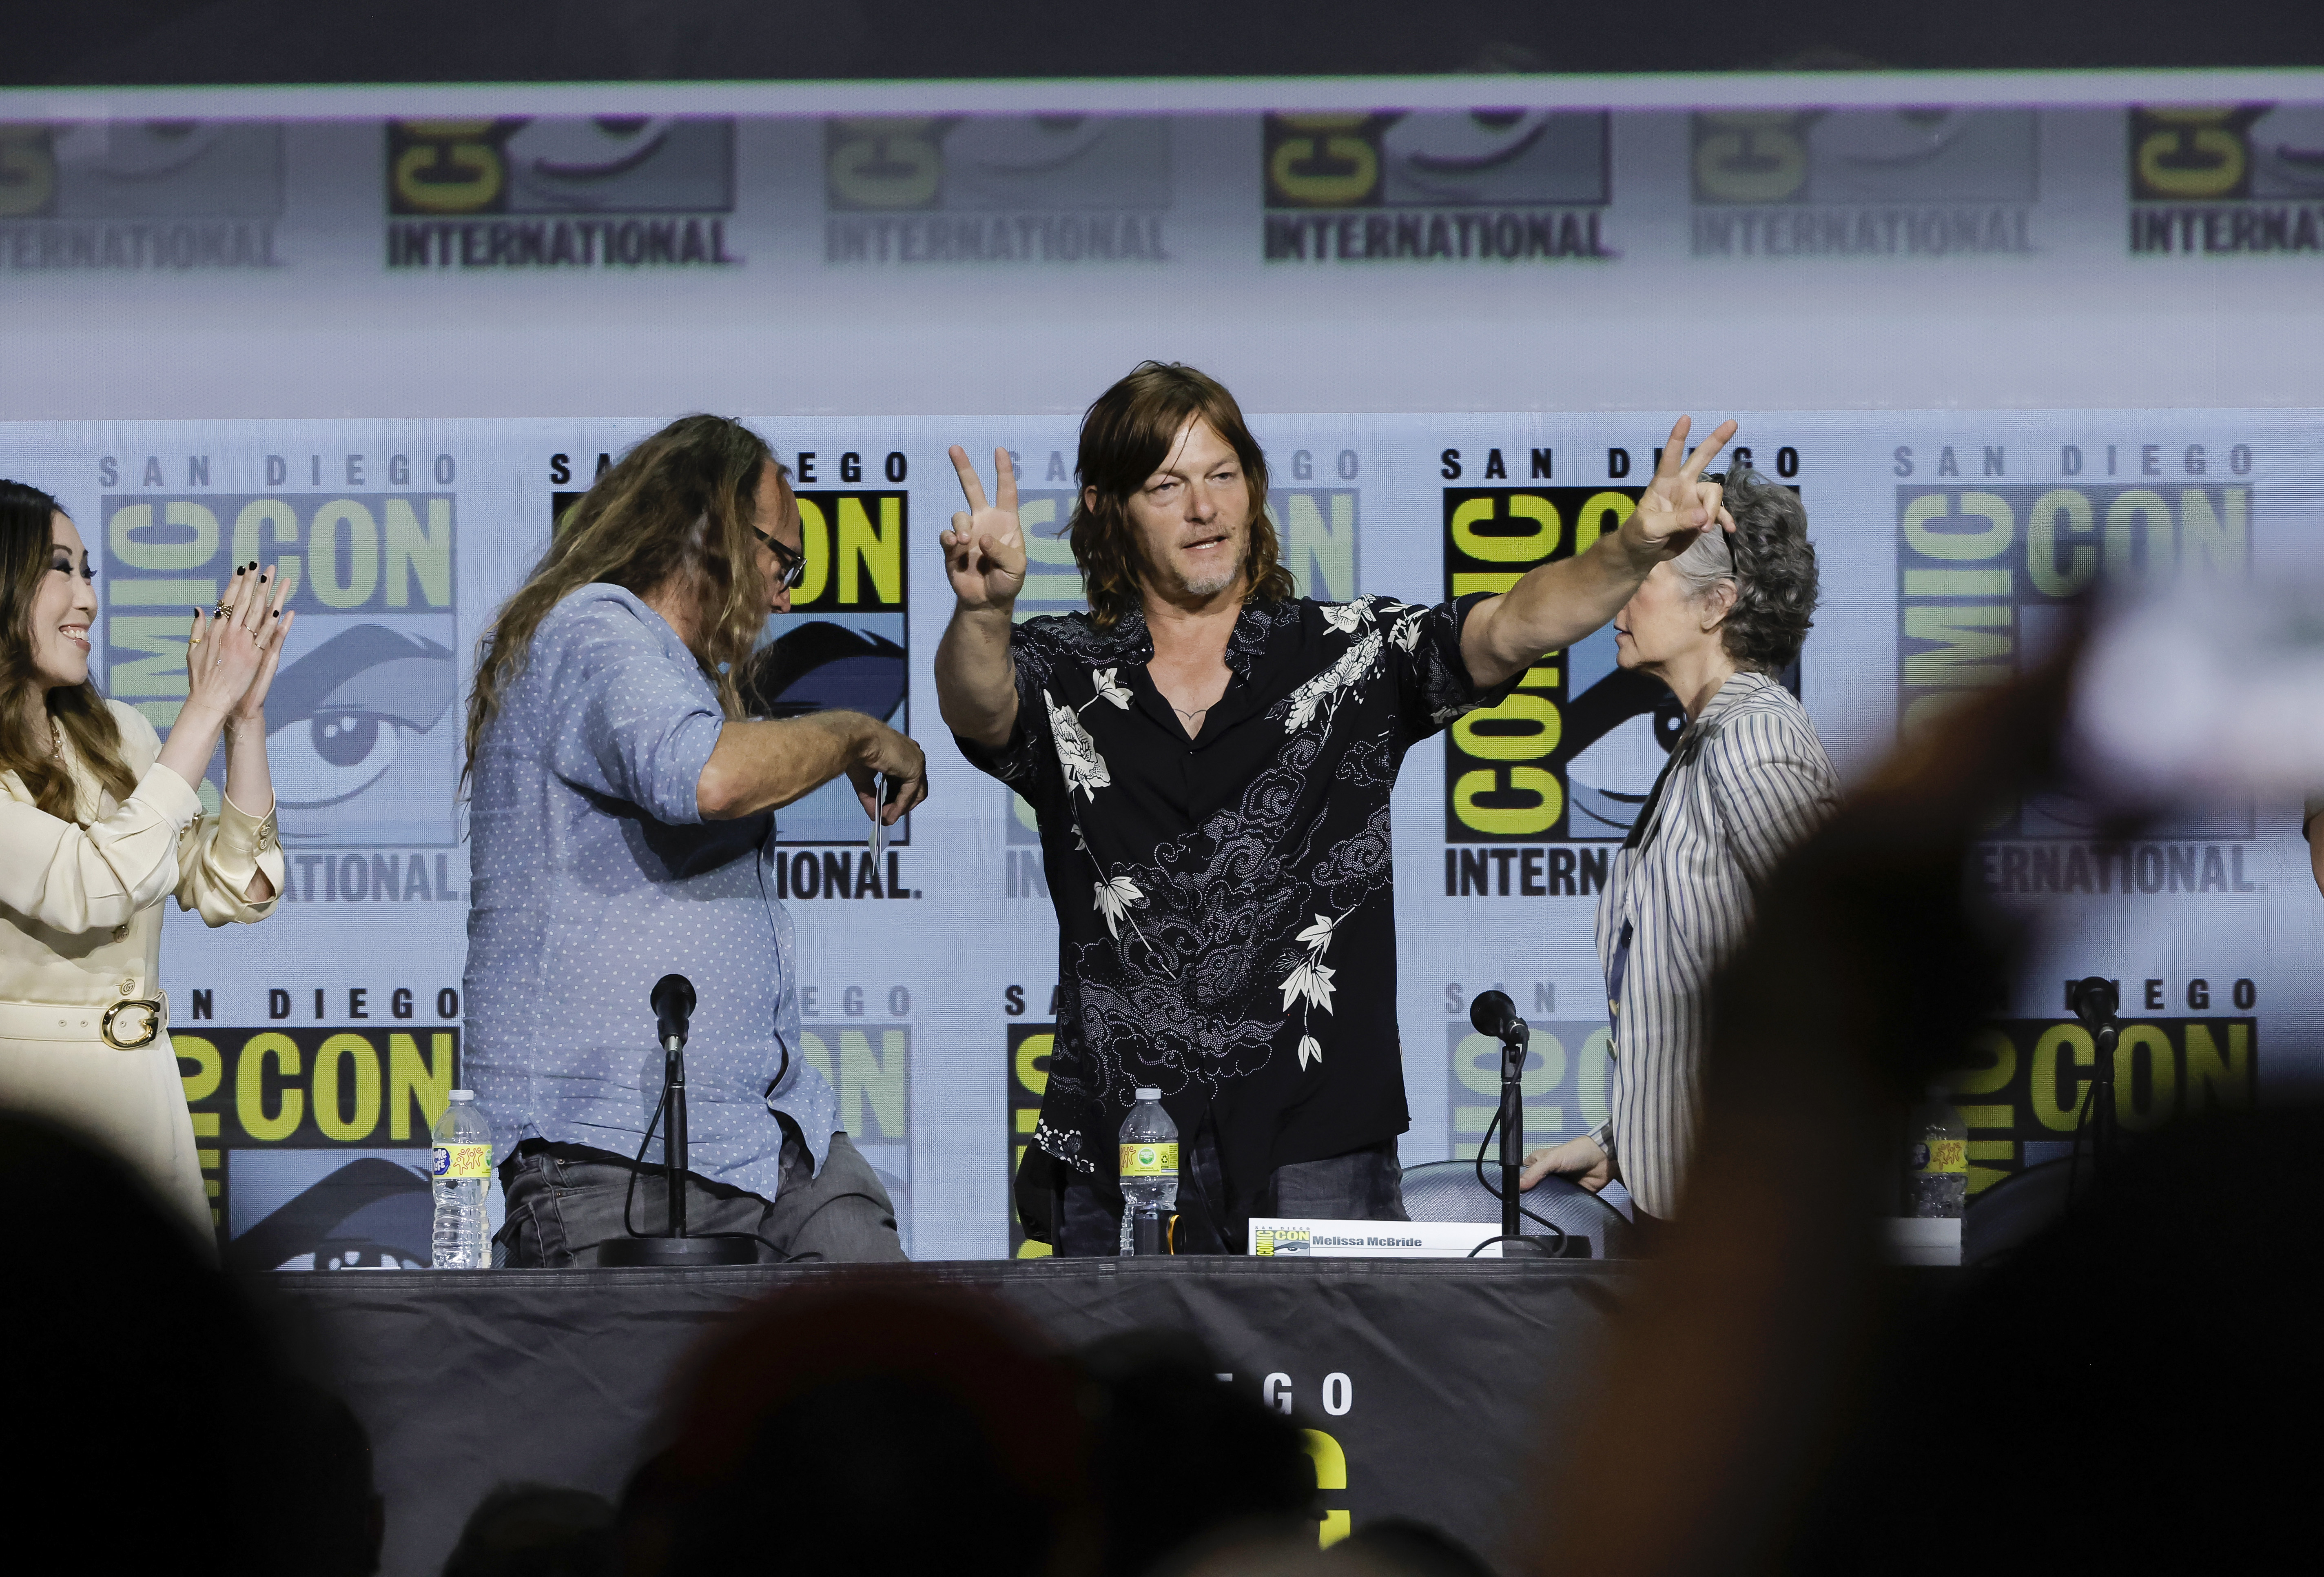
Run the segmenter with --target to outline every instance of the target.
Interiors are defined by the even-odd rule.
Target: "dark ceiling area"
[[[19,0],[0,59],[0,86],[639,80],[760,80],[1399,75],[1462,72],[1616,73],[1787,69],[1969,69],[2324,65],[2324,6],[2314,0],[1933,0],[1924,4],[1679,0],[1638,5],[1520,0],[1194,0],[1102,10],[1075,0],[1019,0],[1014,4],[899,0],[91,0],[39,8]]]

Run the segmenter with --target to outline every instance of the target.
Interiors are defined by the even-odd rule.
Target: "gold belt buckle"
[[[100,1034],[106,1044],[116,1049],[137,1049],[151,1046],[157,1039],[164,1020],[164,1001],[158,999],[124,999],[106,1008],[100,1022]],[[115,1027],[116,1018],[124,1010],[143,1009],[148,1014],[142,1038],[124,1039],[116,1037]]]

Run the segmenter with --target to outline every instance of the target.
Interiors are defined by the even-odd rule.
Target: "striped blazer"
[[[1596,944],[1607,982],[1616,1058],[1608,1122],[1594,1133],[1640,1209],[1663,1219],[1677,1213],[1700,1114],[1701,1060],[1708,1029],[1708,991],[1713,971],[1740,944],[1760,893],[1779,861],[1836,807],[1838,782],[1803,706],[1780,683],[1762,673],[1739,671],[1727,681],[1681,735],[1632,842],[1615,853],[1596,914]]]

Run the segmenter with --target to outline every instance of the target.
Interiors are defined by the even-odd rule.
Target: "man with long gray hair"
[[[508,1212],[497,1240],[510,1266],[589,1265],[599,1244],[625,1235],[632,1209],[649,1232],[660,1218],[663,1185],[648,1153],[663,1079],[650,990],[664,973],[685,973],[700,990],[688,1049],[691,1145],[687,1216],[695,1235],[753,1239],[784,1259],[900,1259],[892,1205],[877,1175],[839,1129],[836,1094],[801,1055],[791,920],[775,897],[773,811],[844,773],[869,813],[891,823],[926,797],[925,760],[913,742],[869,716],[838,710],[778,721],[744,721],[737,681],[769,613],[784,612],[805,564],[800,519],[785,473],[759,436],[727,418],[691,416],[673,423],[625,454],[565,516],[549,549],[482,641],[466,732],[474,801],[466,1056],[470,1081],[491,1116]],[[873,774],[884,772],[897,792],[877,806]]]

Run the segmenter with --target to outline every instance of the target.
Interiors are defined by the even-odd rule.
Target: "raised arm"
[[[954,514],[952,528],[939,536],[957,604],[936,652],[935,669],[940,715],[953,733],[992,752],[1005,745],[1015,726],[1019,701],[1010,650],[1014,601],[1026,582],[1027,555],[1019,517],[1016,481],[1006,449],[995,450],[997,504],[988,506],[979,476],[963,449],[955,445],[949,450],[970,509]]]
[[[1734,524],[1721,505],[1721,489],[1700,479],[1706,466],[1738,429],[1733,420],[1723,423],[1689,456],[1684,447],[1692,419],[1682,415],[1673,429],[1654,478],[1618,531],[1602,537],[1586,552],[1530,569],[1508,592],[1475,606],[1462,627],[1462,653],[1473,681],[1488,689],[1530,666],[1545,652],[1566,647],[1600,628],[1618,613],[1657,563],[1680,556],[1713,523],[1731,531]]]

